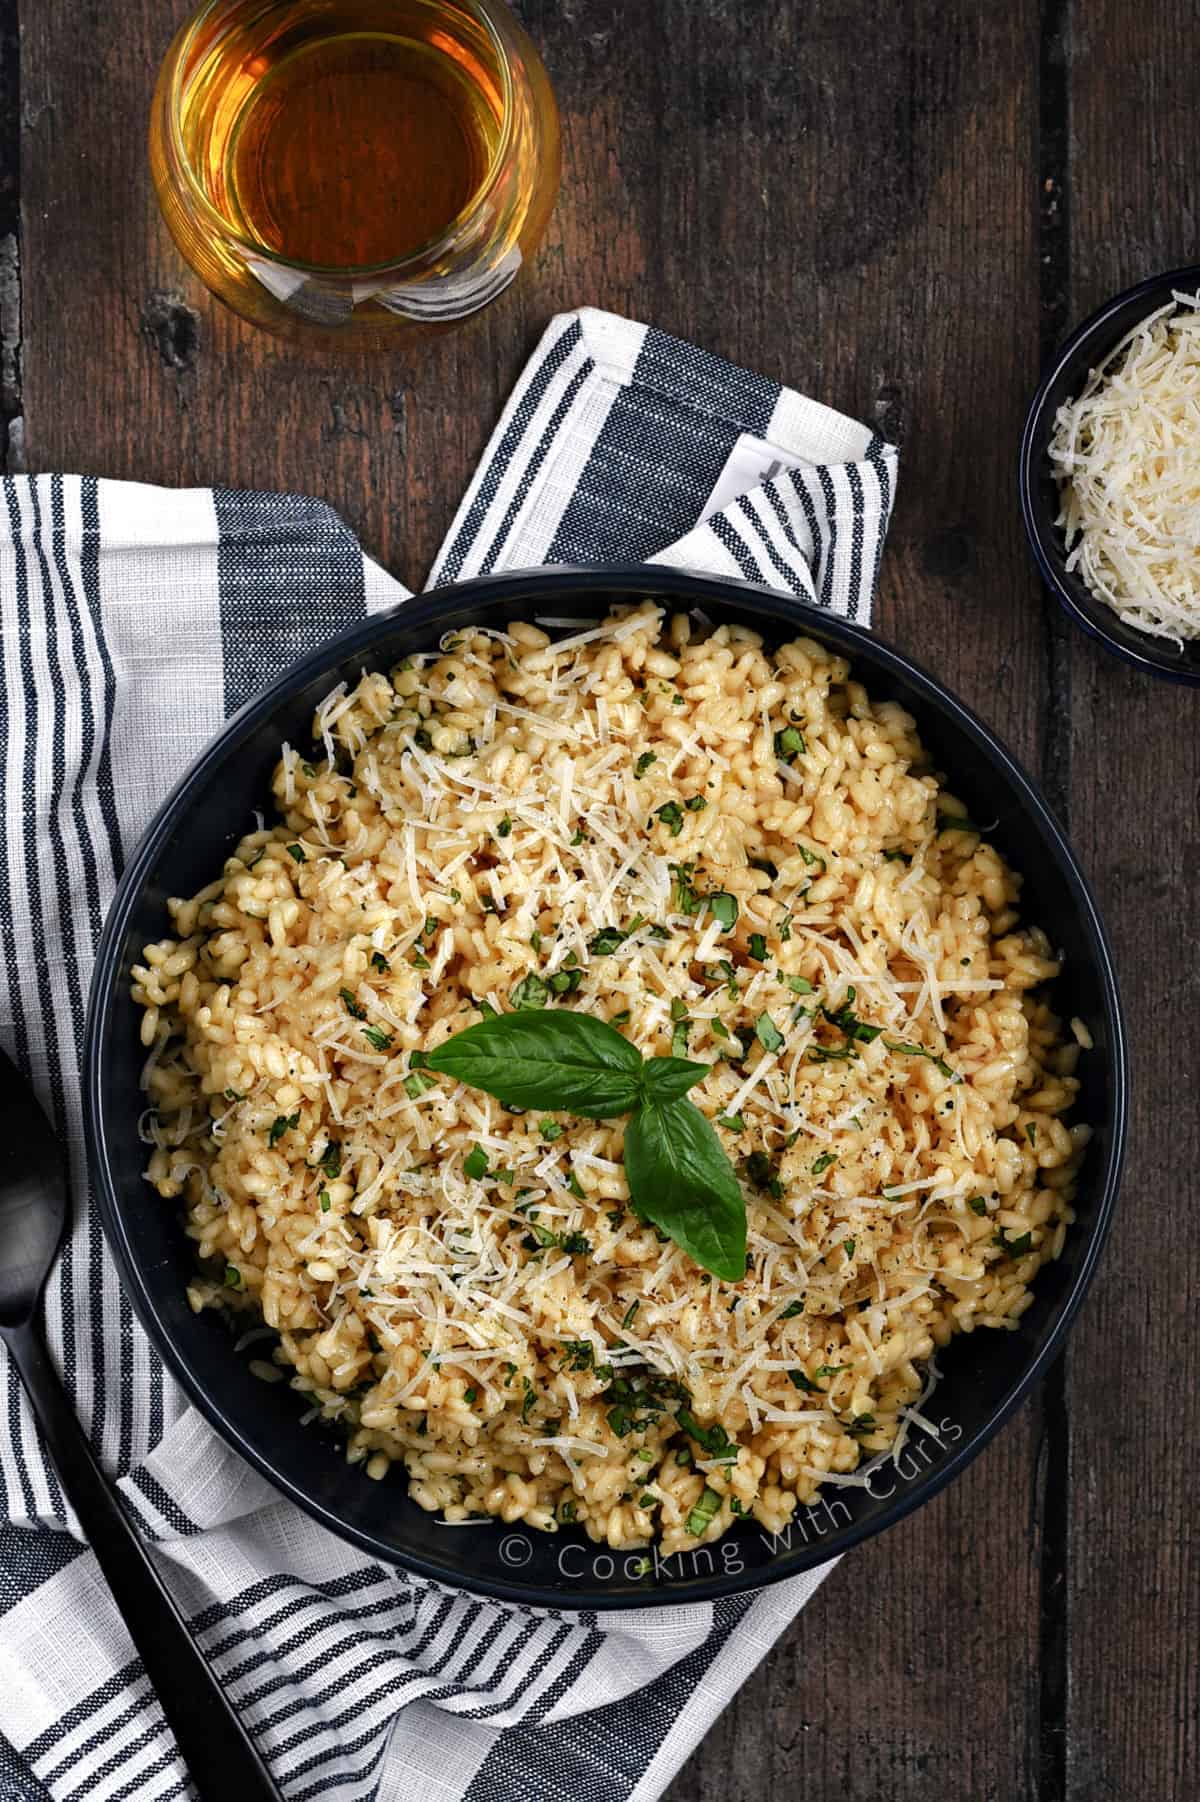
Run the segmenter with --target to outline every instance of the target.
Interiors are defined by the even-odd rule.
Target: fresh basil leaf
[[[642,1074],[647,1097],[655,1101],[670,1101],[682,1096],[707,1074],[709,1065],[675,1057],[655,1057],[646,1062]]]
[[[632,1202],[639,1213],[669,1235],[694,1262],[726,1281],[741,1281],[746,1271],[746,1212],[744,1199],[733,1169],[707,1119],[686,1097],[667,1101],[648,1099],[627,1124],[624,1150],[626,1171]]]
[[[573,1112],[599,1118],[625,1113],[636,1106],[640,1097],[643,1060],[637,1049],[608,1023],[583,1013],[554,1009],[501,1015],[464,1029],[428,1055],[428,1067],[488,1093],[512,1106]]]

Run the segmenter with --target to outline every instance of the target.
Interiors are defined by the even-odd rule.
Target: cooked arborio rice
[[[570,1520],[617,1549],[659,1541],[664,1554],[719,1536],[741,1514],[776,1532],[821,1483],[902,1442],[937,1347],[977,1326],[1012,1327],[1040,1264],[1060,1253],[1085,1127],[1065,1125],[1079,1052],[1041,996],[1058,969],[1043,933],[1018,923],[1019,879],[977,832],[938,826],[962,808],[940,790],[905,711],[870,699],[841,659],[805,639],[771,652],[740,626],[701,631],[649,601],[555,643],[531,624],[468,633],[325,700],[309,751],[284,746],[273,789],[282,823],[249,833],[208,888],[170,904],[175,936],[148,947],[135,975],[147,1064],[149,1180],[166,1200],[182,1197],[201,1266],[190,1299],[279,1331],[259,1369],[289,1381],[348,1433],[349,1457],[375,1478],[402,1462],[415,1500],[453,1522],[484,1514],[548,1530]],[[588,1010],[617,1024],[646,1055],[686,1052],[711,1068],[693,1092],[746,1183],[750,1262],[743,1282],[718,1282],[629,1211],[620,1122],[508,1112],[481,1092],[421,1070],[421,1055],[494,1009],[539,1003]],[[700,904],[719,890],[739,903],[734,923]]]

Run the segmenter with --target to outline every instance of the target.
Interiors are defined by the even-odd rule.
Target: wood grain
[[[1197,1471],[1197,1370],[1188,1296],[1197,1286],[1195,1086],[1200,1037],[1188,926],[1200,890],[1194,698],[1127,674],[1067,629],[1033,582],[1015,508],[1012,467],[1042,341],[1118,285],[1197,252],[1194,18],[1185,0],[1042,1],[912,0],[873,10],[842,0],[529,0],[519,9],[544,51],[564,114],[564,193],[536,267],[486,313],[455,334],[360,358],[276,344],[221,310],[180,264],[151,199],[143,138],[151,83],[184,0],[0,0],[0,52],[20,6],[23,361],[0,370],[10,466],[73,468],[165,484],[220,483],[309,491],[329,499],[394,573],[415,584],[429,564],[509,388],[549,316],[584,302],[646,318],[904,437],[899,503],[883,574],[878,625],[970,701],[1070,809],[1075,839],[1107,906],[1138,1037],[1139,1090],[1134,1169],[1107,1274],[1083,1318],[1070,1365],[946,1495],[839,1566],[669,1790],[676,1802],[1056,1802],[1174,1801],[1194,1792],[1197,1705],[1195,1536],[1186,1531]],[[0,238],[8,229],[10,157],[0,147]]]
[[[1071,643],[1070,819],[1073,840],[1096,881],[1114,945],[1132,1032],[1135,1085],[1129,1172],[1105,1269],[1073,1339],[1070,1390],[1069,1722],[1066,1768],[1068,1802],[1121,1802],[1136,1795],[1177,1802],[1196,1796],[1200,1761],[1200,1541],[1191,1520],[1200,1476],[1200,1347],[1195,1328],[1195,1298],[1200,1288],[1200,1125],[1195,1103],[1200,1056],[1200,988],[1193,937],[1200,892],[1197,810],[1200,793],[1196,692],[1139,676],[1074,634]],[[1076,319],[1134,280],[1200,258],[1194,8],[1185,2],[1138,8],[1101,0],[1076,19],[1068,46],[1071,76],[1070,293]]]

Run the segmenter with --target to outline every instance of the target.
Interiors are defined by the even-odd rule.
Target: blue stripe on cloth
[[[862,590],[862,556],[864,540],[863,516],[864,512],[864,492],[860,472],[854,464],[847,464],[846,474],[854,506],[851,528],[851,552],[849,597],[847,617],[852,621],[857,620],[860,608],[860,597]]]
[[[191,1536],[202,1530],[187,1514],[151,1473],[139,1465],[129,1473],[130,1482],[151,1507],[166,1521],[175,1534],[182,1536]],[[159,1537],[157,1532],[138,1508],[139,1515],[146,1530],[151,1537]],[[128,1498],[136,1503],[136,1498]]]
[[[100,535],[98,485],[96,478],[83,478],[81,486],[81,523],[80,572],[84,596],[90,615],[104,679],[103,726],[96,789],[108,841],[114,877],[119,878],[124,868],[124,856],[111,761],[112,728],[116,697],[116,676],[104,629],[99,574]]]
[[[825,539],[824,558],[820,594],[821,605],[832,608],[833,594],[833,581],[837,535],[836,512],[836,496],[828,468],[822,465],[815,468],[825,502],[827,535]],[[855,607],[858,601],[854,596]]]
[[[329,506],[307,497],[214,489],[214,503],[219,530],[218,580],[226,711],[230,715],[296,659],[315,648],[337,630],[366,616],[363,555],[357,540]]]
[[[781,392],[778,385],[651,328],[646,333],[629,384],[619,389],[547,552],[546,562],[583,564],[644,560],[680,538],[697,523],[739,437],[745,432],[765,433]]]
[[[42,1785],[6,1737],[0,1734],[0,1802],[53,1802],[49,1791]]]
[[[891,506],[891,478],[886,456],[889,447],[884,439],[876,434],[872,438],[866,452],[865,460],[870,463],[879,485],[880,505],[870,593],[874,594],[877,588]]]
[[[550,450],[553,446],[579,392],[591,372],[591,365],[585,364],[575,374],[557,403],[542,437],[532,453],[503,519],[479,568],[479,573],[485,575],[492,572],[506,540]]]
[[[790,592],[807,597],[811,594],[811,579],[806,583],[797,570],[789,565],[777,550],[769,535],[765,524],[759,517],[747,496],[743,495],[738,499],[737,507],[754,533],[773,569],[786,585]],[[785,532],[789,540],[796,549],[794,536],[787,525],[785,515]],[[777,517],[780,511],[776,494],[772,491],[771,498]],[[807,570],[807,559],[802,560]]]
[[[478,537],[488,512],[520,446],[525,433],[554,376],[582,341],[580,320],[576,316],[555,342],[539,367],[530,377],[461,525],[441,564],[438,576],[439,586],[454,581]]]
[[[824,535],[810,494],[799,470],[788,469],[776,478],[779,482],[787,478],[801,506],[813,545],[811,565],[814,585],[814,599],[819,605],[829,606],[824,590],[823,577],[828,568],[828,552]]]
[[[67,782],[66,744],[66,713],[77,692],[77,682],[68,680],[60,647],[58,615],[43,535],[42,479],[29,483],[31,529],[30,540],[40,577],[45,663],[50,685],[50,777],[43,817],[36,804],[32,779],[27,784],[28,821],[35,831],[40,817],[45,819],[53,883],[44,897],[39,890],[32,915],[36,940],[61,947],[61,967],[65,977],[68,1019],[55,1018],[56,1033],[47,1036],[47,1058],[51,1068],[51,1091],[62,1096],[55,1109],[68,1167],[68,1186],[74,1189],[75,1167],[67,1124],[66,1069],[73,1068],[82,1046],[85,1004],[71,922],[75,905],[61,817]],[[117,1471],[128,1468],[132,1441],[132,1390],[127,1374],[117,1383],[115,1424],[106,1418],[107,1381],[102,1359],[113,1351],[96,1308],[92,1320],[92,1350],[95,1383],[90,1435],[98,1447],[106,1444],[112,1424],[116,1425]],[[127,1300],[122,1294],[119,1313],[120,1370],[127,1373],[132,1347],[132,1314]],[[56,1513],[66,1518],[57,1477],[47,1459],[45,1475],[57,1502]],[[91,1221],[94,1259],[102,1255],[98,1222]],[[27,690],[34,713],[38,707],[33,684]],[[26,745],[32,751],[35,735],[31,727]]]
[[[763,573],[746,543],[723,516],[719,514],[708,521],[709,528],[737,563],[742,577],[748,581],[762,583]]]
[[[24,1528],[0,1522],[0,1614],[6,1612],[84,1553],[86,1548],[68,1533]]]
[[[505,1730],[488,1753],[461,1801],[465,1802],[622,1802],[635,1789],[683,1707],[755,1600],[753,1595],[725,1599],[713,1604],[714,1628],[701,1646],[648,1686],[619,1702],[545,1726],[516,1725]]]

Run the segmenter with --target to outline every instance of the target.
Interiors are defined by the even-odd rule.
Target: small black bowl
[[[1065,536],[1056,522],[1060,509],[1058,488],[1051,471],[1048,448],[1059,406],[1082,390],[1092,370],[1102,366],[1137,323],[1169,302],[1174,292],[1195,293],[1200,286],[1200,266],[1186,266],[1149,279],[1116,296],[1080,325],[1057,352],[1033,399],[1023,431],[1019,462],[1020,499],[1026,532],[1042,576],[1073,620],[1117,656],[1151,674],[1184,684],[1200,685],[1200,640],[1187,641],[1181,646],[1131,627],[1092,592],[1080,576],[1067,570]]]
[[[255,1468],[321,1523],[375,1556],[451,1585],[543,1607],[597,1609],[707,1600],[803,1572],[901,1519],[957,1475],[992,1437],[1056,1354],[1095,1269],[1118,1189],[1126,1128],[1128,1080],[1123,1016],[1110,954],[1089,888],[1058,825],[1029,778],[983,724],[932,678],[867,632],[774,591],[665,569],[521,572],[447,587],[347,629],[304,658],[232,719],[167,798],[129,863],[109,915],[95,964],[84,1054],[84,1110],[88,1160],[106,1232],[130,1300],[173,1375],[219,1434]],[[1011,1332],[981,1329],[956,1339],[939,1358],[943,1376],[925,1410],[928,1422],[865,1488],[828,1488],[775,1539],[747,1519],[714,1546],[659,1561],[594,1545],[576,1528],[549,1535],[494,1523],[449,1528],[408,1498],[402,1473],[376,1483],[346,1464],[343,1441],[328,1427],[300,1424],[305,1400],[288,1386],[260,1382],[219,1314],[191,1312],[185,1292],[195,1261],[177,1214],[143,1180],[140,1012],[130,997],[130,968],[165,928],[167,896],[191,894],[212,877],[265,802],[281,741],[306,742],[316,704],[337,684],[434,646],[445,631],[539,616],[593,618],[649,592],[673,608],[750,626],[774,642],[807,635],[849,660],[876,700],[895,699],[915,717],[927,752],[976,820],[996,823],[987,836],[1024,877],[1023,911],[1066,957],[1054,998],[1059,1013],[1084,1020],[1095,1046],[1080,1062],[1081,1089],[1074,1117],[1092,1128],[1064,1254],[1038,1274],[1033,1303]]]

